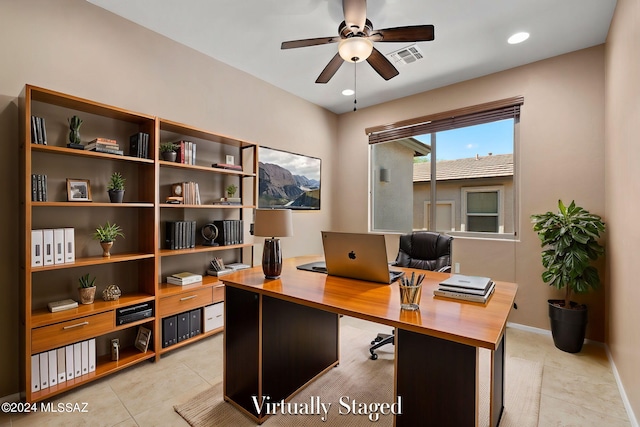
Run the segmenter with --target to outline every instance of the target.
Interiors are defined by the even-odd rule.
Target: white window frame
[[[504,234],[504,186],[498,186],[461,187],[461,231],[463,232],[467,231],[466,229],[467,219],[469,215],[467,211],[467,193],[488,192],[498,192],[498,212],[495,214],[472,214],[471,216],[498,216],[498,234]]]

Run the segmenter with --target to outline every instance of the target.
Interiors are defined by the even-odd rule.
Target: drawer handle
[[[226,286],[224,284],[220,284],[215,286],[214,287],[214,288],[218,288]]]
[[[181,298],[180,301],[184,301],[192,299],[197,297],[197,293],[196,295],[194,295],[186,297]]]
[[[73,325],[65,326],[64,325],[63,329],[66,330],[78,327],[84,326],[89,324],[89,322],[87,321]]]

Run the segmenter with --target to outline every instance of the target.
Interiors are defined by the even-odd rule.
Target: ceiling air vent
[[[391,53],[386,56],[395,64],[409,64],[417,61],[425,57],[416,44],[407,47]]]

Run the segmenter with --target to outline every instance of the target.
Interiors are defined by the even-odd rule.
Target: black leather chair
[[[435,232],[425,231],[416,231],[409,234],[405,234],[400,237],[398,255],[392,265],[441,272],[451,272],[452,258],[452,243],[453,237]],[[386,344],[394,344],[395,338],[395,334],[384,334],[380,333],[371,343],[370,351],[372,360],[376,360],[378,356],[375,352],[375,350]]]

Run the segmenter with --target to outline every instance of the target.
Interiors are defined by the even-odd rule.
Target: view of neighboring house
[[[514,229],[513,213],[514,205],[513,177],[514,173],[513,154],[492,155],[453,160],[444,160],[436,162],[436,223],[435,230],[442,231],[490,232],[497,233],[513,233]],[[413,164],[413,229],[430,229],[428,212],[431,204],[430,190],[431,178],[430,174],[431,162],[418,162]]]

